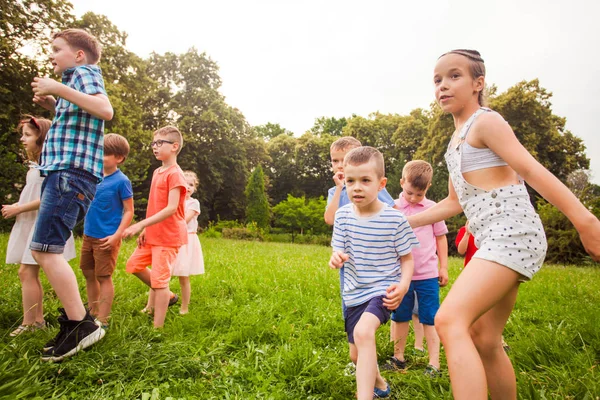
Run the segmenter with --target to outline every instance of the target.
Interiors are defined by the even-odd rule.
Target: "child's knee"
[[[25,282],[29,281],[36,280],[39,278],[39,270],[37,267],[33,267],[24,265],[21,265],[20,269],[19,267],[18,275],[21,282]]]
[[[375,331],[368,326],[357,324],[354,330],[354,340],[357,345],[359,345],[371,342],[375,342]]]

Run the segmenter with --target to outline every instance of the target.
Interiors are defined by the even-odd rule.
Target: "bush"
[[[213,238],[221,238],[222,236],[222,232],[218,231],[215,226],[214,222],[209,222],[209,224],[207,228],[201,235],[202,237]]]
[[[243,227],[223,228],[222,233],[222,238],[241,240],[260,241],[264,241],[264,231],[257,226],[256,222],[252,222]]]

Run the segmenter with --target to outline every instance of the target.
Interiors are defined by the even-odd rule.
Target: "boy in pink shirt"
[[[448,247],[446,235],[448,231],[445,223],[441,221],[432,225],[423,226],[414,230],[421,246],[412,250],[414,262],[414,272],[409,290],[403,299],[400,305],[391,315],[391,340],[395,342],[394,349],[394,355],[385,366],[386,369],[406,369],[404,354],[409,327],[409,322],[412,317],[415,300],[415,293],[418,300],[418,312],[419,320],[422,324],[429,354],[429,364],[424,373],[432,378],[439,375],[440,364],[439,359],[440,341],[434,326],[434,319],[439,307],[439,287],[448,284]],[[435,205],[434,201],[428,200],[425,196],[427,191],[431,184],[433,172],[431,165],[424,161],[416,160],[408,163],[404,167],[400,183],[403,191],[395,202],[395,207],[406,216],[417,214]]]
[[[150,295],[155,305],[154,314],[154,327],[159,328],[163,327],[171,293],[169,287],[172,267],[180,247],[187,243],[187,228],[184,216],[184,207],[186,188],[186,182],[181,169],[177,163],[177,156],[183,144],[183,138],[177,127],[167,126],[156,131],[151,146],[155,157],[162,162],[162,166],[154,171],[149,195],[146,219],[140,221],[126,229],[122,237],[129,237],[141,232],[137,240],[138,246],[127,262],[126,271],[135,275],[144,283],[152,288]]]

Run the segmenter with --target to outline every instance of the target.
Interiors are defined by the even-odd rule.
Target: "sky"
[[[71,0],[77,17],[89,11],[105,15],[121,30],[128,33],[127,48],[143,57],[151,53],[182,53],[193,47],[205,53],[219,65],[223,93],[228,104],[239,109],[251,125],[277,123],[298,135],[311,128],[318,117],[347,117],[353,114],[367,116],[373,112],[406,114],[418,107],[427,108],[434,99],[432,73],[437,58],[446,51],[457,48],[478,49],[485,61],[487,72],[486,83],[497,85],[499,94],[522,80],[539,78],[541,86],[554,94],[551,101],[554,114],[567,118],[566,128],[584,140],[591,163],[592,181],[600,185],[600,136],[596,132],[600,110],[596,102],[600,97],[600,22],[600,2],[585,0],[560,1],[517,0],[393,1],[317,0],[230,0],[208,1],[175,0],[163,1]]]

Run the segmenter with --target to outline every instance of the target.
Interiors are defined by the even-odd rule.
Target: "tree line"
[[[126,48],[127,34],[119,29],[105,16],[87,13],[76,19],[71,3],[63,0],[18,0],[0,4],[0,200],[5,204],[16,201],[23,184],[26,170],[15,129],[21,115],[29,114],[51,117],[49,113],[33,104],[30,83],[34,77],[50,73],[48,60],[49,32],[69,27],[86,29],[97,37],[103,46],[102,58],[99,64],[102,69],[107,91],[115,112],[113,120],[106,123],[105,132],[121,133],[129,140],[132,150],[122,169],[130,178],[134,188],[137,217],[144,216],[152,170],[158,166],[149,146],[154,130],[169,123],[178,126],[185,138],[179,161],[182,168],[195,171],[201,179],[197,195],[202,205],[201,226],[217,220],[246,220],[252,190],[247,189],[251,172],[260,166],[267,205],[262,199],[262,208],[268,207],[269,215],[278,216],[277,205],[292,198],[304,198],[305,209],[316,215],[317,200],[333,185],[329,159],[329,145],[341,135],[354,136],[364,144],[376,147],[384,153],[389,192],[396,197],[400,191],[399,182],[403,165],[412,159],[423,159],[432,163],[435,173],[428,197],[438,201],[447,195],[448,176],[443,157],[450,134],[454,129],[451,116],[443,113],[434,103],[427,109],[416,108],[407,115],[374,113],[367,116],[317,117],[313,126],[305,132],[291,132],[275,122],[251,127],[241,111],[229,105],[220,91],[221,81],[218,64],[205,53],[193,48],[184,53],[152,54],[144,59]],[[583,200],[598,216],[600,189],[586,180],[589,163],[582,140],[565,128],[566,119],[553,114],[551,103],[552,93],[541,86],[538,80],[519,82],[501,94],[493,85],[487,89],[490,106],[505,117],[521,142],[550,172],[572,187],[576,180]],[[579,260],[583,255],[574,246],[571,226],[529,189],[548,229],[549,243],[557,249],[571,243],[569,251],[557,250],[555,260]],[[449,222],[452,230],[465,221],[457,218]],[[7,230],[12,221],[1,221],[0,229]],[[267,225],[274,223],[270,216]]]

